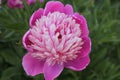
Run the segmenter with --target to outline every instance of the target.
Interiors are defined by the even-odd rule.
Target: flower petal
[[[49,64],[45,63],[43,71],[45,79],[46,80],[53,80],[60,75],[60,74],[63,70],[64,66],[62,65],[57,64],[51,65],[47,65]]]
[[[28,40],[28,36],[30,33],[30,28],[25,34],[22,39],[22,42],[24,46],[28,51],[33,51],[29,48],[27,47],[29,46],[26,46],[31,44],[31,43],[29,39]]]
[[[23,3],[16,3],[16,0],[8,0],[7,3],[7,5],[11,8],[24,8],[24,7]],[[19,0],[20,2],[22,1],[20,0]]]
[[[76,60],[68,61],[65,65],[65,67],[76,71],[80,71],[86,68],[87,65],[89,64],[90,60],[89,56],[85,56],[87,57],[79,58],[74,59]]]
[[[73,9],[71,5],[67,4],[66,6],[65,4],[64,12],[65,14],[72,15],[73,13]]]
[[[43,14],[44,10],[41,8],[39,9],[33,13],[31,17],[30,18],[29,24],[31,28],[32,27],[34,26],[37,19],[41,18],[41,17]]]
[[[44,15],[47,15],[50,11],[51,13],[55,11],[64,12],[64,6],[61,2],[57,1],[50,1],[46,4],[44,12]]]
[[[35,0],[26,0],[27,4],[30,5],[35,3],[37,1]]]
[[[84,37],[82,38],[84,43],[82,46],[82,50],[81,48],[80,53],[78,56],[80,57],[84,57],[88,55],[90,53],[91,49],[91,41],[89,37]]]
[[[89,32],[87,24],[87,22],[84,16],[80,15],[78,14],[80,13],[75,13],[73,16],[73,17],[76,21],[76,22],[80,24],[80,28],[82,33],[81,32],[81,36],[88,36]]]
[[[29,75],[34,76],[39,74],[42,73],[43,73],[43,69],[44,63],[43,61],[39,61],[39,60],[34,58],[34,57],[31,56],[31,53],[27,53],[23,58],[22,64],[24,69],[28,76]]]
[[[7,3],[7,4],[10,8],[14,8],[13,1],[12,0],[8,0]]]
[[[43,0],[39,0],[40,3],[43,3],[45,1]]]

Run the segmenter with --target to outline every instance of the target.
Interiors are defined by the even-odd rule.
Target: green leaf
[[[18,53],[16,53],[9,49],[5,49],[1,51],[1,55],[5,60],[7,62],[10,64],[17,66],[19,66],[21,63],[21,61],[17,54]]]
[[[18,75],[22,74],[21,73],[20,70],[15,67],[10,67],[5,70],[4,71],[0,80],[12,80],[12,77]]]

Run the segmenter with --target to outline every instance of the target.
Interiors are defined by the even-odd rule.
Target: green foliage
[[[92,49],[90,54],[91,60],[91,62],[89,66],[84,70],[80,72],[76,72],[71,70],[65,69],[62,73],[56,80],[120,80],[120,0],[60,0],[65,4],[69,3],[69,4],[73,5],[75,13],[76,12],[78,12],[86,17],[88,24],[90,32],[90,36],[92,40]],[[27,76],[23,69],[21,65],[22,59],[26,52],[23,47],[22,42],[21,44],[22,37],[24,34],[29,28],[29,19],[33,12],[39,8],[40,7],[44,7],[47,1],[47,0],[45,2],[41,4],[38,1],[35,5],[29,6],[24,2],[25,8],[23,9],[11,9],[7,7],[6,2],[5,0],[3,4],[2,3],[2,7],[0,10],[0,80],[44,80],[43,75],[39,75],[34,77]]]

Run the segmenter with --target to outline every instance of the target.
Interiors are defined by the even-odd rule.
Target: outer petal
[[[31,28],[32,27],[34,26],[37,19],[41,18],[42,14],[43,16],[43,11],[45,11],[41,8],[39,9],[33,13],[31,17],[30,18],[29,24]]]
[[[82,32],[81,36],[88,36],[89,32],[87,24],[87,22],[84,16],[80,15],[78,14],[80,13],[75,13],[73,16],[73,17],[76,21],[76,22],[80,24],[80,28]]]
[[[91,41],[89,37],[84,37],[82,38],[84,43],[82,46],[82,50],[81,48],[80,53],[78,56],[80,57],[84,57],[88,55],[90,53],[91,49]]]
[[[75,60],[67,62],[65,65],[66,68],[69,68],[76,71],[80,71],[86,68],[86,67],[89,63],[90,61],[89,56],[85,56],[87,57],[79,58],[78,58]]]
[[[43,71],[44,73],[45,80],[53,80],[60,75],[60,74],[63,70],[64,66],[63,68],[63,65],[59,65],[57,64],[53,65],[49,65],[46,63],[45,63]]]
[[[7,5],[11,8],[24,8],[24,5],[23,4],[15,3],[16,0],[8,0],[7,3]]]
[[[43,4],[44,0],[39,0],[41,4],[42,2]]]
[[[27,0],[27,4],[30,5],[35,3],[37,1],[35,0]]]
[[[31,56],[31,53],[27,53],[23,58],[22,64],[24,69],[28,76],[29,75],[34,76],[39,74],[42,73],[43,73],[43,69],[44,63],[43,61],[40,61],[36,59]]]
[[[73,13],[73,9],[71,5],[67,4],[66,6],[65,4],[64,12],[65,14],[72,15]]]
[[[30,30],[28,30],[25,34],[22,39],[22,42],[25,48],[28,49],[27,45],[30,45],[31,43],[28,38],[29,33],[30,35]]]
[[[51,1],[47,2],[47,3],[45,7],[44,15],[47,15],[50,11],[51,13],[55,11],[64,12],[64,6],[61,2],[57,1]]]
[[[9,0],[7,1],[7,5],[11,8],[14,8],[13,1]]]

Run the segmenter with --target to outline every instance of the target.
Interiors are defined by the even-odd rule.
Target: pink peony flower
[[[8,0],[7,5],[11,8],[24,8],[24,4],[23,4],[22,0]],[[30,5],[35,3],[37,1],[35,0],[26,0],[27,4]]]
[[[40,3],[43,3],[45,1],[43,0],[39,0]]]
[[[0,0],[0,6],[2,4],[2,0]]]
[[[80,71],[86,68],[90,61],[89,57],[89,53],[91,49],[91,41],[88,35],[89,35],[89,33],[86,20],[83,15],[79,15],[79,13],[74,13],[73,10],[72,6],[68,4],[64,6],[61,2],[57,1],[50,1],[46,4],[45,9],[43,9],[41,8],[35,12],[33,14],[30,19],[30,28],[26,33],[23,38],[23,44],[25,48],[26,48],[28,52],[23,58],[22,64],[24,69],[28,76],[29,75],[34,76],[42,73],[44,74],[45,80],[53,80],[60,75],[61,72],[63,71],[64,67],[67,68],[77,71]]]

